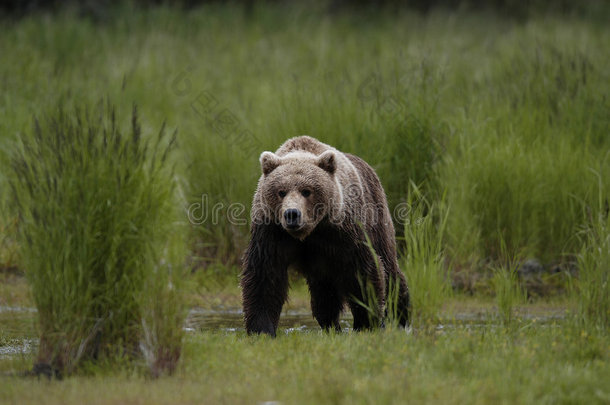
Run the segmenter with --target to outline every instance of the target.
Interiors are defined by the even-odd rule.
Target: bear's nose
[[[288,228],[295,228],[299,227],[300,223],[301,216],[301,212],[297,209],[291,208],[293,209],[287,209],[284,214],[285,221]]]

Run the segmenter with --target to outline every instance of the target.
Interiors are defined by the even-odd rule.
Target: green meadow
[[[215,332],[203,333],[186,340],[181,366],[173,376],[152,381],[131,371],[99,373],[95,376],[75,376],[60,382],[18,378],[2,379],[0,397],[4,403],[39,403],[43,397],[47,404],[83,403],[102,404],[120,403],[145,404],[209,403],[254,404],[276,401],[280,403],[299,404],[321,403],[325,404],[484,403],[608,403],[607,377],[610,373],[607,338],[578,333],[557,333],[558,325],[539,326],[529,323],[519,332],[511,333],[484,328],[480,330],[455,330],[439,336],[406,335],[401,331],[386,331],[379,333],[325,335],[320,332],[291,333],[273,340],[264,337],[248,338],[244,336]],[[12,367],[27,367],[27,362],[13,360]]]
[[[330,13],[326,5],[256,4],[249,12],[236,3],[212,3],[189,9],[165,6],[142,8],[122,2],[94,18],[69,8],[55,12],[38,11],[19,18],[0,18],[0,403],[154,403],[576,403],[610,402],[610,218],[610,10],[603,2],[562,14],[533,12],[523,16],[507,16],[496,10],[433,9],[424,14],[407,10],[349,8]],[[247,336],[239,323],[229,328],[180,328],[190,307],[229,313],[240,308],[239,265],[249,234],[249,208],[260,172],[259,153],[275,149],[288,138],[304,133],[361,157],[374,167],[383,183],[395,222],[401,267],[408,279],[413,301],[413,326],[408,333],[388,324],[387,330],[359,333],[325,334],[313,328],[283,328],[277,339]],[[309,312],[308,292],[302,281],[292,276],[294,289],[286,311]],[[63,380],[24,376],[40,361],[62,369]],[[27,341],[35,348],[16,354],[3,354]],[[37,307],[36,314],[2,309]]]

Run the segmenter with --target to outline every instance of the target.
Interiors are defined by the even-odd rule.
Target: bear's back
[[[328,145],[323,143],[312,137],[304,135],[304,136],[295,137],[288,140],[283,144],[280,147],[275,153],[279,156],[284,156],[290,152],[299,151],[309,152],[315,155],[319,155],[328,150],[335,149]]]

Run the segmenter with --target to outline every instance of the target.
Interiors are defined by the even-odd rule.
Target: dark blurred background
[[[326,1],[309,2],[314,7],[325,6],[330,13],[348,11],[358,9],[393,8],[410,9],[425,13],[434,8],[439,8],[467,10],[488,10],[497,12],[511,18],[523,18],[542,13],[575,14],[594,14],[603,9],[607,9],[610,5],[607,0],[583,0],[579,1],[571,0],[330,0]],[[162,5],[175,7],[190,8],[209,3],[224,4],[222,3],[241,4],[247,10],[251,10],[258,4],[272,3],[290,6],[303,2],[292,0],[269,0],[265,1],[247,0],[234,0],[230,1],[220,0],[133,0],[126,2],[122,0],[19,0],[5,0],[0,3],[0,9],[3,14],[11,16],[21,16],[28,13],[42,11],[56,11],[63,8],[76,8],[82,15],[101,20],[107,18],[109,9],[125,3],[139,7],[155,6]]]

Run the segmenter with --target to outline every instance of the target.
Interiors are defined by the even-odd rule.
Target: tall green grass
[[[526,293],[520,284],[518,274],[519,262],[515,255],[508,252],[507,248],[503,240],[501,243],[502,254],[504,263],[493,268],[492,284],[495,296],[496,305],[499,319],[504,326],[509,327],[513,324],[515,319],[517,306],[526,303]]]
[[[578,254],[583,242],[576,236],[583,224],[580,203],[594,204],[597,181],[588,169],[610,173],[610,162],[602,156],[610,146],[608,46],[610,31],[601,18],[532,14],[531,18],[518,22],[493,13],[432,10],[425,16],[407,11],[390,12],[382,9],[365,16],[357,12],[330,15],[323,7],[287,7],[270,4],[256,6],[248,17],[239,6],[209,4],[186,11],[161,6],[135,11],[118,7],[105,23],[94,23],[66,12],[50,17],[33,15],[16,22],[1,21],[0,47],[8,61],[0,66],[2,95],[0,99],[0,144],[24,130],[32,113],[50,108],[60,100],[80,103],[108,95],[123,109],[136,101],[155,128],[164,116],[181,134],[177,171],[185,180],[185,194],[190,205],[208,197],[208,221],[194,225],[189,240],[193,256],[213,269],[238,264],[248,237],[248,211],[259,174],[257,159],[263,150],[274,150],[289,137],[308,134],[365,159],[377,170],[393,208],[406,201],[410,180],[418,184],[431,204],[439,201],[444,192],[452,213],[448,218],[443,246],[448,256],[461,268],[499,258],[501,238],[511,248],[548,264]],[[231,203],[246,207],[235,222],[228,213]],[[214,204],[220,210],[216,222],[211,219]],[[0,153],[0,164],[6,168],[6,153]],[[10,225],[11,218],[3,214],[0,223]],[[604,176],[605,190],[610,189],[610,176]]]
[[[438,321],[441,308],[451,293],[450,279],[445,266],[445,258],[443,244],[449,210],[442,199],[439,203],[433,203],[426,199],[419,188],[412,184],[408,200],[404,229],[404,251],[401,266],[406,275],[412,306],[412,315],[414,327],[423,327],[431,325]]]
[[[18,247],[15,238],[15,231],[17,222],[16,219],[7,215],[7,217],[0,221],[0,270],[5,270],[14,269],[17,267],[18,259]],[[3,212],[8,212],[7,201],[3,199],[0,199],[0,203]]]
[[[602,177],[598,173],[600,185],[599,198],[595,208],[589,207],[586,214],[588,218],[587,224],[580,235],[584,242],[578,257],[579,278],[577,284],[578,310],[578,319],[586,327],[608,330],[610,326],[610,217],[607,197],[603,199]]]
[[[143,350],[154,374],[173,369],[180,354],[183,314],[179,294],[182,256],[176,224],[179,208],[169,157],[175,138],[168,139],[163,128],[155,138],[142,132],[135,107],[128,127],[118,119],[114,107],[108,103],[101,103],[94,107],[69,111],[61,107],[55,109],[42,121],[36,121],[33,130],[18,138],[11,161],[10,183],[13,209],[18,218],[18,239],[23,268],[29,281],[38,313],[40,341],[36,363],[66,373],[72,373],[84,364],[117,356],[132,358]]]
[[[453,247],[459,251],[458,255],[466,256],[468,252],[477,252],[480,256],[495,259],[502,259],[501,245],[504,241],[510,251],[522,251],[525,256],[537,257],[546,262],[562,258],[562,253],[575,253],[579,246],[576,234],[582,223],[581,201],[593,201],[596,185],[588,165],[597,165],[591,153],[573,147],[570,143],[560,139],[553,144],[542,142],[533,145],[513,138],[504,140],[492,139],[483,139],[472,144],[464,157],[445,169],[454,172],[448,175],[455,181],[448,184],[451,201],[456,204],[457,216],[449,220],[449,232],[453,237]]]

